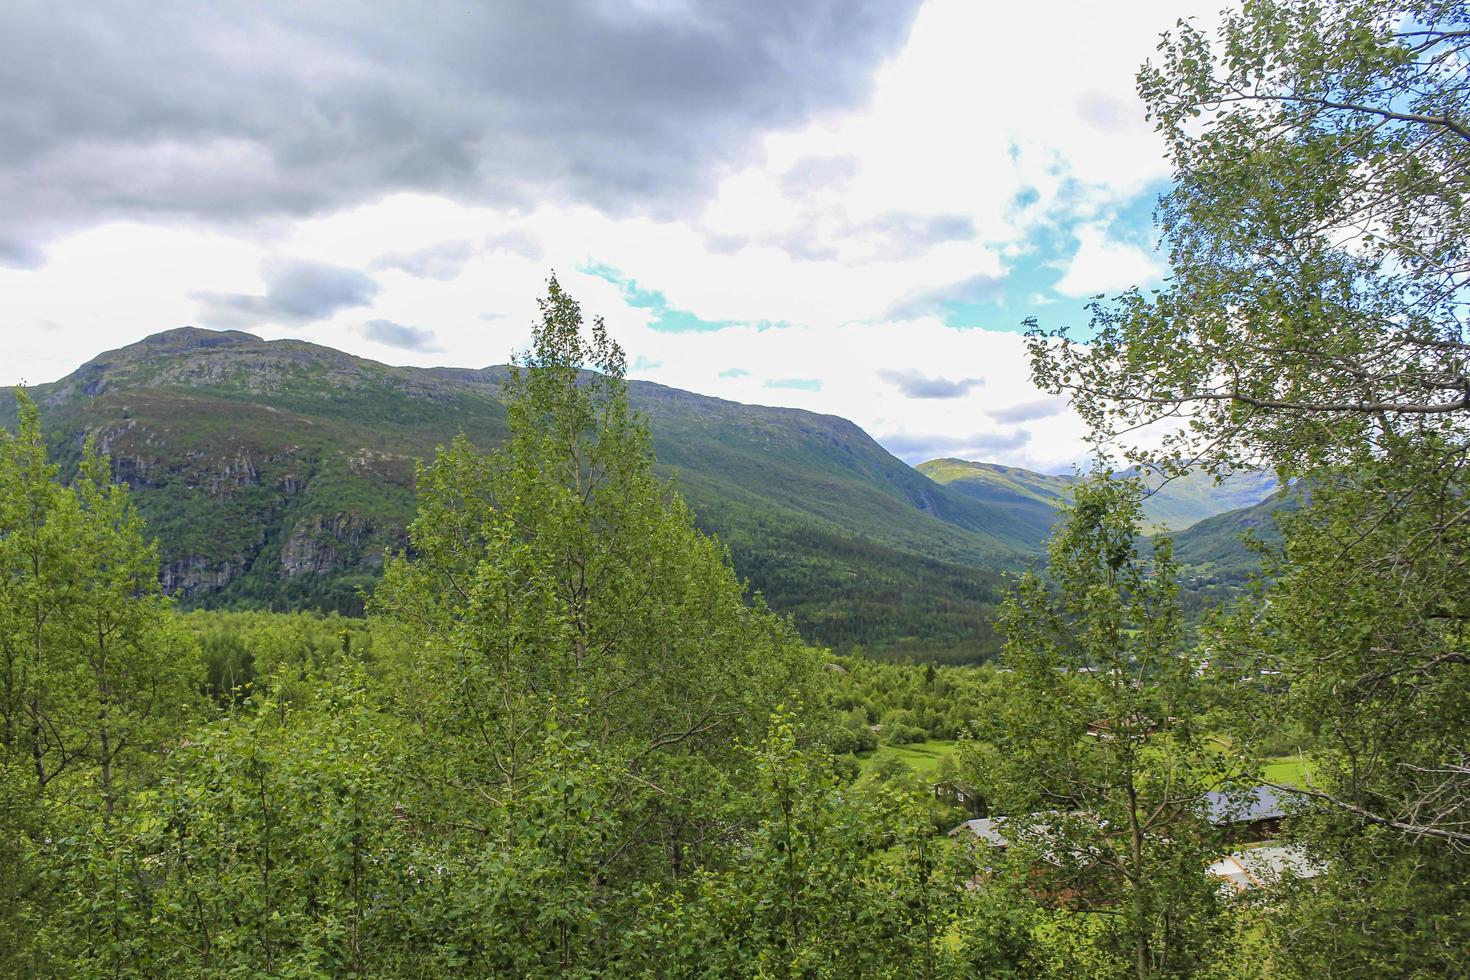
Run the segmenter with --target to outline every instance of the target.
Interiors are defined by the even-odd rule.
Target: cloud
[[[1024,448],[1031,440],[1031,433],[1023,428],[1006,433],[988,432],[957,437],[946,435],[899,432],[881,437],[878,441],[893,454],[912,463],[943,457],[967,459],[973,461],[990,461],[995,455],[1006,456]]]
[[[1087,91],[1080,94],[1076,100],[1076,110],[1079,117],[1098,130],[1105,132],[1116,130],[1137,122],[1143,115],[1141,107],[1135,102],[1125,102],[1107,92]]]
[[[713,236],[707,238],[713,251],[716,245],[734,252],[753,243],[774,246],[793,258],[809,262],[824,262],[847,259],[857,264],[877,262],[897,262],[921,256],[937,245],[975,239],[977,232],[973,219],[967,215],[950,213],[924,214],[905,211],[889,211],[861,220],[853,220],[842,203],[807,209],[791,226],[780,231],[756,236],[741,236],[728,240]]]
[[[1067,410],[1069,406],[1065,398],[1048,397],[1024,402],[1004,408],[987,409],[986,414],[996,421],[1007,424],[1014,424],[1038,420],[1055,416]]]
[[[1078,228],[1079,247],[1067,266],[1065,275],[1054,287],[1055,291],[1065,296],[1078,297],[1120,292],[1129,288],[1158,281],[1165,272],[1157,256],[1133,244],[1119,241],[1109,236],[1106,229],[1097,223]]]
[[[939,315],[946,304],[976,303],[995,298],[1000,295],[1004,284],[1002,278],[988,274],[978,274],[937,287],[924,289],[914,292],[895,303],[886,311],[883,318],[894,320],[910,320],[922,317]]]
[[[768,380],[764,382],[764,387],[770,389],[784,389],[815,392],[822,390],[823,382],[819,379],[795,378]]]
[[[304,217],[404,191],[435,193],[466,201],[522,206],[551,201],[586,204],[608,213],[686,214],[698,209],[726,168],[759,158],[763,134],[857,105],[870,95],[874,68],[906,39],[917,0],[752,0],[738,4],[693,0],[673,4],[620,0],[577,0],[567,3],[361,5],[340,0],[302,7],[287,0],[220,5],[161,0],[90,8],[29,3],[0,5],[0,56],[7,98],[0,110],[0,261],[33,265],[45,241],[111,219],[201,221],[221,226],[268,219]]]
[[[438,346],[435,333],[431,329],[408,326],[386,319],[374,319],[364,323],[361,329],[362,336],[377,343],[403,350],[425,353],[441,352],[443,348]]]
[[[929,399],[946,399],[963,397],[973,388],[983,385],[984,379],[975,377],[953,381],[940,377],[929,377],[916,370],[885,369],[878,372],[880,379],[894,385],[908,398]]]
[[[853,178],[860,171],[860,160],[851,156],[822,156],[801,158],[779,177],[780,189],[789,196],[797,197],[843,185]]]
[[[524,231],[513,230],[487,236],[484,240],[484,249],[489,252],[505,252],[525,258],[539,261],[542,256],[542,248],[536,238]]]
[[[378,291],[378,285],[372,278],[356,270],[298,259],[274,259],[266,262],[262,272],[267,284],[265,294],[198,292],[189,294],[203,305],[201,319],[209,325],[236,328],[268,323],[302,325],[331,317],[341,310],[370,304]]]
[[[444,281],[453,281],[476,251],[472,243],[465,241],[446,241],[408,253],[395,253],[382,256],[372,262],[371,267],[376,270],[397,269],[417,277]]]
[[[731,379],[747,377],[752,373],[744,368],[729,368],[719,372],[718,377],[724,379]]]

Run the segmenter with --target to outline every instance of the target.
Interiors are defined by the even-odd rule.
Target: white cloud
[[[1133,286],[1142,286],[1160,279],[1165,272],[1157,256],[1133,244],[1112,239],[1102,226],[1093,224],[1077,230],[1080,246],[1068,265],[1064,276],[1053,288],[1065,296],[1078,297],[1115,293]]]

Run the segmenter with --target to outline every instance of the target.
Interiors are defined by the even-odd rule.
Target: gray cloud
[[[540,243],[532,236],[522,231],[510,231],[487,236],[484,240],[484,248],[489,252],[507,251],[532,260],[538,259],[543,255]]]
[[[391,347],[423,353],[432,353],[444,350],[437,345],[435,333],[430,329],[408,326],[384,319],[374,319],[362,324],[361,333],[365,338]]]
[[[397,269],[417,277],[445,281],[453,280],[476,251],[472,243],[465,241],[448,241],[435,244],[411,253],[395,253],[378,257],[370,266],[374,269]]]
[[[263,295],[198,292],[189,295],[202,304],[201,321],[211,326],[238,328],[264,323],[303,324],[330,317],[340,310],[369,304],[378,292],[377,283],[370,277],[356,270],[298,259],[274,259],[266,262],[263,272],[268,287]]]
[[[1101,131],[1114,131],[1138,122],[1141,116],[1141,111],[1106,94],[1099,92],[1087,92],[1077,98],[1075,104],[1078,114],[1082,119]]]
[[[853,156],[827,156],[823,157],[805,157],[799,160],[779,178],[779,186],[789,196],[798,196],[848,182],[858,171],[860,162]]]
[[[523,206],[550,201],[582,203],[615,215],[637,211],[659,219],[697,210],[723,171],[759,155],[763,133],[861,102],[871,90],[873,69],[905,39],[919,0],[691,0],[673,5],[620,0],[485,4],[430,0],[416,4],[297,3],[197,4],[181,0],[125,0],[98,6],[19,0],[0,9],[0,262],[35,265],[46,241],[70,231],[117,218],[233,225],[309,215],[402,191],[434,192],[470,202]]]
[[[945,303],[961,303],[982,302],[999,295],[1003,283],[1000,278],[984,274],[980,274],[936,288],[913,293],[897,301],[885,314],[886,319],[907,320],[940,314]]]
[[[931,246],[951,241],[969,241],[977,235],[971,216],[957,214],[922,215],[905,212],[892,212],[875,218],[867,227],[886,236],[894,244],[897,258],[907,257]]]
[[[974,388],[985,384],[982,378],[969,378],[953,381],[940,377],[929,377],[916,370],[902,370],[891,369],[878,371],[879,378],[896,386],[905,397],[920,399],[946,399],[962,397]]]
[[[880,443],[893,454],[911,464],[935,458],[946,457],[962,458],[978,461],[989,461],[987,457],[1006,454],[1022,448],[1030,442],[1031,434],[1027,430],[1019,429],[1008,433],[992,432],[977,433],[967,436],[958,436],[931,434],[897,433],[881,438]]]
[[[1057,415],[1064,411],[1068,404],[1066,399],[1053,397],[1024,402],[1008,407],[996,409],[987,409],[987,414],[998,422],[1010,424],[1032,421]]]
[[[731,255],[738,252],[750,244],[750,237],[742,234],[710,234],[705,236],[705,245],[712,252],[723,255]]]
[[[762,242],[782,249],[793,258],[810,261],[832,260],[842,254],[839,245],[846,241],[856,240],[862,244],[868,260],[892,261],[913,258],[935,245],[950,241],[972,239],[976,233],[972,219],[963,215],[926,215],[909,212],[890,212],[862,221],[852,221],[842,205],[811,209],[794,225],[781,233],[763,237]]]

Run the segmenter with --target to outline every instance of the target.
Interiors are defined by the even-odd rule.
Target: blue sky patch
[[[662,291],[642,287],[636,280],[625,276],[612,266],[602,263],[590,263],[582,266],[579,271],[601,278],[617,287],[628,305],[636,308],[649,310],[654,316],[649,325],[655,331],[675,333],[690,332],[708,332],[737,325],[737,321],[730,320],[714,321],[705,320],[688,311],[671,307]]]
[[[1091,318],[1085,307],[1089,298],[1064,296],[1054,291],[1080,246],[1076,229],[1085,222],[1070,217],[1063,221],[1038,223],[1029,233],[1026,250],[1008,259],[1008,267],[991,293],[964,299],[947,299],[937,305],[937,314],[946,325],[955,328],[980,328],[999,331],[1023,331],[1026,318],[1035,317],[1044,329],[1069,326],[1078,334],[1085,332]],[[1152,252],[1160,235],[1152,220],[1159,195],[1167,189],[1167,184],[1155,184],[1123,204],[1114,214],[1099,216],[1111,238]],[[1016,206],[1025,207],[1034,201],[1033,191],[1023,190],[1014,199]],[[1069,187],[1062,192],[1062,199],[1081,194],[1081,187]]]
[[[822,382],[818,379],[794,379],[787,379],[769,380],[764,383],[764,388],[799,390],[816,392],[821,390]]]

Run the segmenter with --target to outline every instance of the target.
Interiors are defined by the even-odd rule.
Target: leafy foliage
[[[1207,691],[1185,642],[1168,539],[1157,541],[1151,563],[1142,560],[1135,543],[1140,521],[1139,486],[1105,474],[1076,488],[1074,504],[1051,545],[1050,583],[1029,574],[1005,610],[1006,652],[1002,663],[1014,673],[976,725],[986,750],[967,752],[970,780],[987,791],[1006,818],[1008,886],[1042,906],[1088,914],[1055,920],[1073,945],[1093,950],[1089,973],[1115,975],[1133,965],[1138,977],[1196,972],[1220,935],[1221,914],[1210,878],[1200,872],[1224,842],[1199,814],[1204,795],[1241,776],[1240,763],[1213,750],[1199,724],[1207,712]]]
[[[1435,974],[1463,969],[1447,951],[1462,942],[1463,894],[1445,883],[1463,879],[1470,778],[1464,737],[1466,521],[1465,463],[1470,449],[1470,386],[1464,294],[1470,247],[1462,180],[1470,154],[1470,91],[1464,53],[1470,14],[1463,2],[1339,3],[1275,0],[1224,12],[1215,38],[1188,22],[1164,38],[1158,61],[1139,74],[1140,89],[1173,157],[1177,180],[1159,207],[1172,273],[1165,288],[1096,303],[1089,337],[1031,332],[1035,376],[1052,391],[1070,391],[1102,444],[1168,468],[1266,466],[1309,492],[1281,524],[1280,548],[1266,554],[1268,578],[1203,636],[1218,660],[1249,667],[1266,699],[1241,698],[1242,740],[1275,728],[1302,733],[1315,742],[1302,794],[1311,815],[1299,827],[1303,844],[1349,870],[1325,886],[1297,890],[1281,920],[1312,932],[1291,940],[1269,927],[1281,968],[1308,973]],[[1161,449],[1119,437],[1155,422],[1169,430]],[[1373,924],[1354,934],[1343,928],[1351,914]]]

